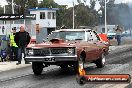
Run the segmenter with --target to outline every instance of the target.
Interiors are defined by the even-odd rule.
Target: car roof
[[[62,29],[53,31],[54,32],[59,32],[72,31],[90,31],[92,29]]]

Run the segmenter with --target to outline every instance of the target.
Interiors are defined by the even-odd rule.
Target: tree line
[[[80,26],[87,26],[92,27],[100,24],[104,24],[104,10],[105,0],[90,0],[90,6],[86,5],[87,0],[77,0],[78,4],[74,6],[75,12],[75,28],[78,28]],[[60,27],[63,25],[64,25],[69,28],[72,28],[72,21],[73,13],[72,15],[73,7],[68,8],[66,5],[61,5],[57,4],[54,0],[43,0],[38,3],[38,0],[14,0],[14,8],[15,14],[29,14],[28,8],[29,9],[38,7],[39,8],[59,8],[59,10],[57,12],[57,26]],[[107,23],[109,24],[113,24],[113,25],[117,24],[124,25],[124,24],[120,18],[123,16],[121,15],[123,11],[124,11],[129,14],[123,14],[126,15],[130,14],[129,13],[129,8],[127,4],[121,4],[123,3],[117,4],[115,4],[115,0],[109,0],[107,4]],[[8,4],[5,8],[6,8],[6,12],[5,13],[10,14],[8,13],[12,14],[11,6],[12,4],[12,0],[6,0]],[[100,5],[100,9],[97,11],[95,10],[95,6],[97,1],[98,1]],[[2,14],[3,12],[3,7],[0,6],[0,14]],[[102,13],[101,15],[99,12],[100,10]],[[123,8],[122,9],[122,10],[119,9]]]

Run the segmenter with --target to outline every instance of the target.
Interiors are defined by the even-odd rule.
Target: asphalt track
[[[27,67],[21,68],[8,71],[0,72],[0,88],[124,88],[124,87],[128,88],[132,88],[132,84],[131,83],[125,84],[90,84],[86,84],[82,86],[77,83],[76,80],[76,74],[75,74],[73,69],[72,68],[68,68],[70,69],[63,71],[60,67],[56,66],[51,66],[46,68],[45,67],[41,76],[35,76],[32,71],[31,66],[29,66]],[[128,74],[132,75],[132,45],[124,45],[126,46],[114,47],[111,49],[109,54],[106,58],[106,66],[103,68],[95,68],[97,67],[93,64],[87,65],[86,69],[86,73],[89,74]]]

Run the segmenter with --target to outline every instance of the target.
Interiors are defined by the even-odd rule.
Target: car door
[[[85,47],[86,55],[86,61],[93,60],[97,58],[97,54],[96,56],[97,50],[98,48],[97,47],[93,42],[94,38],[93,40],[92,33],[92,31],[87,31],[86,34],[87,39],[86,37],[87,41],[85,42],[87,43]]]
[[[101,49],[102,51],[99,41],[100,41],[98,35],[97,36],[95,31],[91,31],[92,38],[93,40],[92,41],[94,48],[95,46],[94,59],[95,59],[99,58],[101,53]]]

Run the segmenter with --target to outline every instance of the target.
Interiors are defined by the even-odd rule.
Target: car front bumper
[[[77,55],[73,56],[26,56],[25,59],[26,61],[31,62],[54,62],[67,61],[77,61]]]

